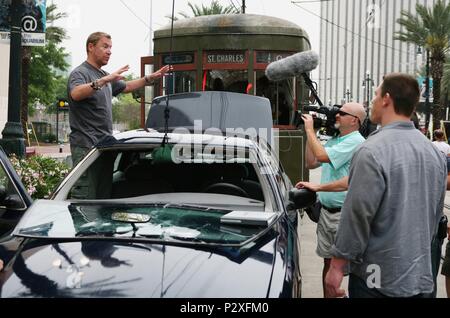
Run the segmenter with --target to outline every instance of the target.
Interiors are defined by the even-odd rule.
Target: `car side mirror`
[[[20,209],[24,207],[24,204],[19,195],[16,194],[8,195],[7,194],[6,188],[4,186],[0,186],[0,206],[2,206],[8,209]]]
[[[25,207],[24,203],[18,194],[12,194],[8,196],[7,196],[4,201],[3,201],[6,208],[11,209],[22,209]]]
[[[293,204],[296,209],[303,209],[315,203],[317,199],[317,193],[305,188],[301,189],[299,189],[293,188],[289,193],[289,199]]]

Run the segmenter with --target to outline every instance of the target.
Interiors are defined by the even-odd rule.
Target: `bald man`
[[[307,137],[306,160],[306,167],[311,170],[322,166],[321,184],[316,184],[305,182],[298,182],[297,188],[307,188],[318,193],[319,199],[322,205],[320,216],[317,227],[317,244],[316,253],[324,259],[323,278],[323,282],[324,298],[328,297],[325,288],[325,276],[329,268],[332,256],[331,249],[334,242],[341,214],[340,212],[347,192],[350,162],[356,149],[366,139],[358,132],[366,117],[366,113],[363,105],[356,103],[348,103],[342,106],[336,117],[336,127],[339,131],[339,135],[331,139],[323,146],[317,137],[313,124],[313,119],[311,115],[303,115]]]

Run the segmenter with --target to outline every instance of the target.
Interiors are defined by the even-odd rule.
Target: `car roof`
[[[218,145],[248,148],[257,148],[257,142],[251,139],[240,137],[208,134],[204,133],[191,133],[187,128],[177,128],[175,132],[168,133],[169,143],[192,144],[199,144]],[[99,148],[103,148],[126,144],[128,145],[135,144],[161,144],[165,134],[152,129],[139,129],[120,133],[103,140],[96,146]]]

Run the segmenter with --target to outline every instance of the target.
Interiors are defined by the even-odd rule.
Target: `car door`
[[[32,203],[32,199],[23,185],[19,176],[13,167],[3,149],[0,146],[0,238],[12,230]]]

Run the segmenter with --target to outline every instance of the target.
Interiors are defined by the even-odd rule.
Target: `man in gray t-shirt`
[[[419,100],[420,91],[416,79],[407,74],[390,74],[385,77],[383,83],[377,88],[371,110],[371,122],[382,125],[380,129],[374,133],[356,151],[351,162],[348,193],[343,205],[339,227],[332,250],[333,257],[326,278],[326,287],[329,294],[335,297],[343,296],[345,292],[340,287],[346,266],[350,262],[349,296],[355,298],[409,297],[423,298],[429,297],[434,288],[435,263],[433,256],[435,252],[437,228],[442,215],[446,186],[447,169],[444,156],[414,126],[410,118]]]
[[[125,90],[126,86],[124,81],[120,80],[111,83],[107,83],[102,89],[97,91],[92,95],[77,102],[70,97],[69,121],[71,129],[70,140],[70,145],[89,149],[104,137],[112,134],[112,98]],[[73,70],[69,78],[68,89],[71,93],[77,87],[84,84],[93,82],[103,77],[108,76],[107,72],[97,68],[85,61],[79,66]]]
[[[122,93],[128,93],[147,85],[152,85],[154,81],[163,77],[170,68],[168,65],[151,74],[138,79],[125,82],[122,74],[130,69],[127,65],[110,74],[100,68],[108,64],[111,54],[112,41],[110,35],[102,32],[96,32],[89,36],[86,43],[87,60],[71,72],[68,82],[69,112],[69,119],[71,131],[70,136],[70,141],[73,165],[77,164],[95,144],[105,137],[112,135],[112,97]]]

